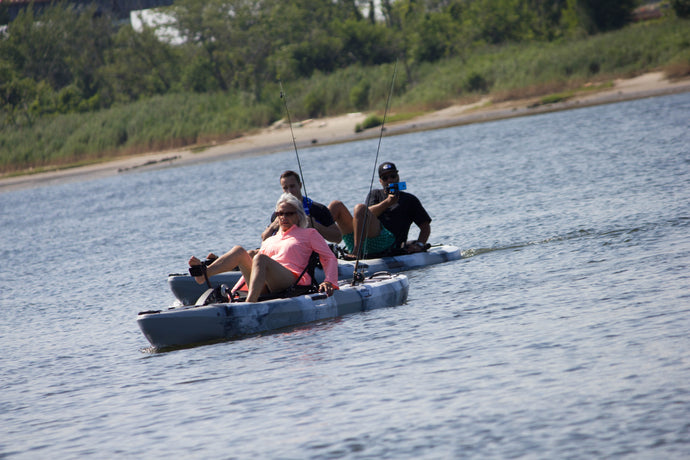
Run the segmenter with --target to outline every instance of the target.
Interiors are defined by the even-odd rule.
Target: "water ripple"
[[[687,114],[689,94],[387,138],[383,141],[385,159],[395,161],[410,191],[420,197],[433,217],[431,242],[461,245],[464,259],[408,273],[411,287],[407,304],[236,340],[160,351],[150,349],[136,325],[137,311],[163,308],[175,301],[165,282],[166,273],[183,270],[189,255],[223,251],[235,244],[256,248],[269,213],[279,193],[277,172],[294,168],[294,152],[151,171],[139,170],[110,178],[0,194],[0,252],[9,263],[0,272],[1,339],[0,457],[17,458],[146,458],[172,456],[194,458],[687,458],[690,454],[690,389],[688,282],[690,207]],[[370,164],[376,141],[308,148],[301,155],[310,191],[319,202],[338,198],[351,206],[365,198],[369,178],[357,173],[355,165]],[[346,183],[334,188],[333,179],[345,170],[353,172]]]

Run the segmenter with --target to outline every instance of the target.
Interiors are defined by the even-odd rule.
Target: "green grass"
[[[275,109],[265,105],[248,106],[238,102],[226,94],[173,94],[93,113],[53,116],[39,119],[29,128],[3,130],[0,134],[0,169],[4,172],[29,168],[41,168],[49,165],[66,166],[79,162],[91,163],[110,159],[117,156],[166,149],[230,139],[258,126],[265,126],[276,119]]]
[[[537,97],[543,105],[570,98],[575,90],[600,89],[616,78],[633,76],[647,71],[667,69],[670,76],[681,77],[690,75],[690,21],[671,19],[634,24],[622,30],[583,39],[550,43],[513,44],[476,50],[464,58],[453,58],[430,64],[398,64],[391,106],[386,122],[398,121],[427,111],[440,109],[456,102],[474,101],[487,94],[494,101]],[[86,164],[110,159],[117,156],[187,146],[203,149],[211,143],[230,139],[252,130],[264,127],[285,116],[278,83],[265,84],[261,104],[244,94],[171,94],[94,113],[62,115],[38,119],[28,128],[6,128],[0,131],[0,172],[5,173]],[[394,64],[373,67],[354,66],[326,75],[318,73],[307,79],[283,83],[287,96],[286,102],[293,121],[360,111],[374,113],[362,125],[362,129],[380,125],[391,85]]]

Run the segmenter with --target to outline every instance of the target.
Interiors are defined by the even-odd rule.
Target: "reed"
[[[101,161],[119,156],[180,147],[213,141],[228,140],[256,127],[268,125],[278,117],[278,108],[264,104],[247,104],[232,95],[222,93],[218,94],[172,94],[158,97],[93,113],[61,115],[41,118],[28,128],[0,131],[0,167],[3,172],[69,165],[76,163]]]

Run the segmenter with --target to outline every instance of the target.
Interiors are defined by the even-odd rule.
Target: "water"
[[[283,332],[164,353],[152,353],[136,324],[137,311],[170,305],[174,299],[166,285],[166,273],[184,270],[188,256],[225,251],[235,243],[255,248],[279,192],[278,174],[296,166],[294,152],[125,174],[114,177],[0,194],[0,308],[0,458],[283,458],[688,458],[690,454],[690,269],[690,124],[690,93],[685,94],[387,138],[382,142],[381,161],[394,160],[410,192],[419,196],[433,218],[431,242],[460,245],[465,259],[408,273],[411,287],[406,305],[336,319]],[[309,193],[320,202],[340,199],[351,206],[365,198],[378,140],[302,150],[301,159]]]

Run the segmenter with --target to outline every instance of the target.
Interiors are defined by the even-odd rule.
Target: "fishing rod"
[[[283,88],[282,81],[278,79],[280,88],[280,96],[283,102],[289,125],[293,144],[297,160],[299,172],[303,188],[304,188],[304,196],[308,198],[308,195],[306,185],[303,174],[300,159],[290,116],[287,104],[287,97],[285,92]]]
[[[396,60],[394,67],[393,74],[384,112],[384,116],[382,121],[374,165],[371,178],[369,191],[367,197],[371,194],[376,173],[380,150],[387,114],[390,106],[390,102],[394,87],[397,71],[398,60]],[[361,228],[359,241],[360,245],[356,255],[355,265],[353,275],[353,285],[364,280],[363,274],[358,271],[359,267],[359,261],[362,254],[365,241],[364,236],[366,228],[369,212],[365,212],[364,221]],[[364,205],[368,207],[368,202]]]

